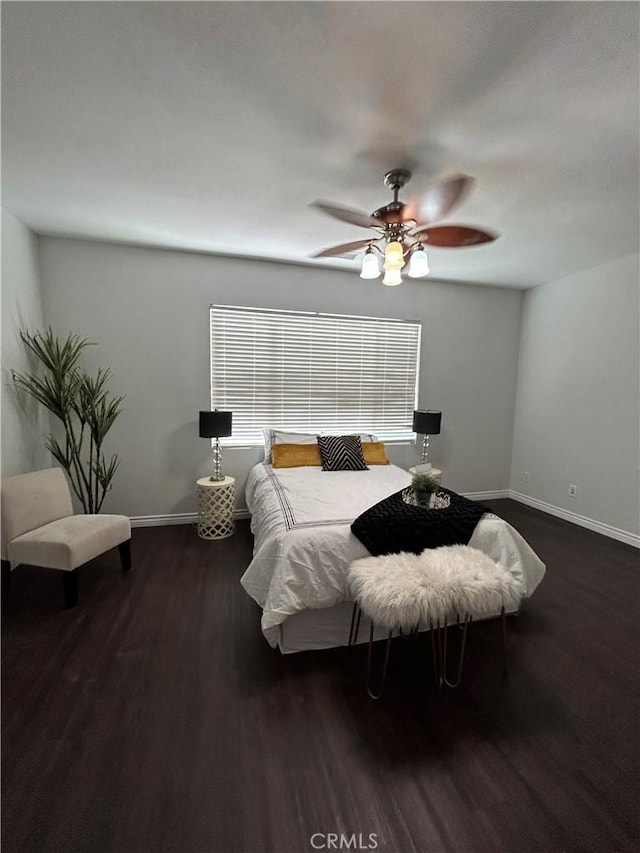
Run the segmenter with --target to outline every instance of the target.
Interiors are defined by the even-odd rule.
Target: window
[[[213,305],[210,310],[211,332],[211,385],[212,407],[233,411],[233,437],[223,440],[226,445],[246,445],[263,443],[262,429],[270,427],[329,432],[371,431],[386,441],[413,441],[412,414],[416,406],[420,336],[420,323],[399,320]]]

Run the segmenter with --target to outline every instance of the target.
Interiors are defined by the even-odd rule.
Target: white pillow
[[[324,431],[311,433],[301,432],[291,432],[279,429],[263,429],[265,452],[264,462],[268,463],[272,463],[271,448],[272,444],[313,444],[317,443],[317,438],[319,434],[324,434]],[[360,438],[362,442],[374,442],[378,441],[378,437],[370,433],[360,433]],[[356,433],[347,433],[350,434],[358,434]]]
[[[378,436],[370,433],[361,433],[345,431],[340,432],[332,431],[329,435],[338,435],[342,436],[347,435],[354,435],[359,436],[362,442],[375,442],[379,441]],[[326,435],[329,433],[323,432],[322,435]]]
[[[272,459],[271,454],[271,446],[274,444],[316,444],[318,432],[308,433],[290,432],[282,430],[272,429],[263,429],[265,452],[264,462],[271,463]]]

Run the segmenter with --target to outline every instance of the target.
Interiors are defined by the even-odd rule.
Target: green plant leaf
[[[107,464],[103,455],[94,464],[94,471],[99,483],[104,490],[110,489],[112,480],[119,466],[120,461],[117,455],[113,454]]]
[[[412,486],[415,492],[425,493],[426,494],[435,492],[440,486],[439,481],[430,474],[417,472],[419,473],[414,474],[412,480]]]
[[[114,454],[107,464],[100,451],[106,436],[121,411],[122,396],[111,397],[108,390],[111,373],[110,369],[99,368],[95,376],[91,376],[78,363],[84,348],[94,344],[88,339],[72,334],[60,339],[49,326],[45,332],[30,333],[24,329],[19,334],[28,352],[37,362],[37,370],[30,372],[11,371],[16,389],[31,396],[62,422],[65,432],[64,443],[51,434],[45,438],[45,445],[55,459],[68,473],[73,489],[81,502],[85,512],[98,512],[119,465],[119,458]],[[91,441],[88,459],[84,458],[83,445],[88,430]],[[98,496],[98,485],[102,490],[102,497]]]
[[[69,453],[69,447],[68,442],[64,451],[57,439],[53,435],[49,435],[45,441],[45,447],[67,472],[71,464],[71,457]]]
[[[77,363],[83,350],[86,346],[95,345],[89,339],[70,334],[63,341],[55,335],[50,326],[44,333],[38,332],[32,334],[25,330],[21,330],[20,335],[22,341],[27,348],[44,367],[53,373],[63,375],[72,369]]]

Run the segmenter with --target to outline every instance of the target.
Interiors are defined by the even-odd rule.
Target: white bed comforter
[[[255,541],[253,559],[240,581],[244,589],[263,608],[262,631],[269,644],[276,648],[280,625],[290,616],[303,610],[328,608],[349,599],[346,583],[347,567],[355,560],[369,555],[368,551],[351,532],[350,525],[362,512],[387,496],[410,484],[411,475],[395,465],[375,466],[366,471],[325,472],[319,467],[276,469],[262,462],[253,468],[247,481],[246,495]],[[485,514],[478,523],[468,544],[482,551],[511,571],[522,582],[525,598],[532,594],[544,575],[545,566],[520,534],[506,522],[492,514]]]

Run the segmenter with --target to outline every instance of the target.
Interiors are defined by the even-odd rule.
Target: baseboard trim
[[[464,493],[465,497],[474,500],[487,500],[509,498],[526,505],[630,545],[640,549],[640,535],[628,532],[539,500],[509,489]],[[139,516],[130,518],[132,527],[150,527],[170,525],[191,524],[198,523],[198,513]],[[250,514],[247,508],[239,508],[234,511],[234,518],[238,520],[249,518]]]
[[[184,513],[182,514],[152,515],[131,517],[131,527],[148,527],[189,524],[195,524],[198,520],[198,513]],[[243,519],[251,517],[248,509],[243,508],[234,510],[234,519]]]
[[[640,535],[626,531],[542,501],[512,490],[510,490],[508,497],[526,505],[606,536],[640,549]]]
[[[497,490],[480,492],[462,493],[464,497],[473,500],[480,500],[478,501],[486,500],[506,498],[510,497],[509,489],[505,490]]]
[[[140,516],[130,517],[131,527],[149,527],[173,525],[189,524],[197,522],[198,517],[197,513],[188,513],[184,514],[178,514],[156,515]]]

